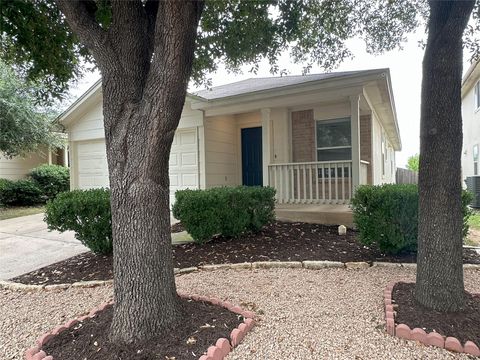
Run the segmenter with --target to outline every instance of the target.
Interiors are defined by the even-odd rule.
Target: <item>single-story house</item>
[[[345,206],[350,201],[354,188],[360,184],[376,184],[395,182],[395,151],[402,150],[389,69],[376,69],[361,71],[337,72],[299,76],[287,76],[249,79],[188,94],[172,146],[169,166],[172,203],[176,190],[188,188],[204,189],[219,186],[249,185],[269,185],[277,189],[278,207],[320,205]],[[104,135],[102,108],[102,90],[100,80],[59,117],[68,134],[71,165],[71,188],[108,187],[109,183]]]
[[[475,61],[468,69],[463,79],[461,91],[462,101],[463,136],[462,167],[462,176],[464,180],[467,177],[480,175],[479,164],[480,126],[478,126],[480,119],[480,61]]]
[[[68,166],[68,159],[67,148],[63,149],[57,149],[53,150],[45,149],[41,149],[36,152],[29,153],[22,157],[18,156],[13,158],[8,158],[0,153],[0,178],[11,180],[18,180],[27,176],[31,170],[43,164],[52,164]]]

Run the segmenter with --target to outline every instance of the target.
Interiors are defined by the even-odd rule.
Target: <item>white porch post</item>
[[[47,155],[47,159],[48,165],[52,165],[52,151],[51,147],[48,147]]]
[[[263,154],[262,159],[263,169],[262,167],[263,173],[263,186],[269,186],[269,181],[268,166],[271,162],[271,153],[272,155],[271,146],[272,141],[271,132],[271,121],[270,117],[271,109],[269,108],[261,109],[262,138],[262,150]]]
[[[351,135],[352,157],[352,194],[356,188],[360,183],[360,114],[359,105],[360,95],[354,95],[350,96],[351,110]]]
[[[63,165],[64,167],[68,167],[68,146],[66,143],[65,145],[62,150],[63,150]]]

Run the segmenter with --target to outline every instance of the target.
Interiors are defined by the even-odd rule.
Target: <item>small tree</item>
[[[62,139],[55,131],[60,128],[53,123],[55,113],[49,108],[41,108],[36,104],[38,100],[35,95],[37,91],[40,91],[41,86],[28,81],[23,81],[4,63],[0,61],[0,153],[3,153],[6,157],[22,156],[30,152],[36,151],[39,147],[62,146]]]
[[[407,161],[407,169],[418,172],[419,170],[419,155],[418,153],[414,155],[409,157]]]

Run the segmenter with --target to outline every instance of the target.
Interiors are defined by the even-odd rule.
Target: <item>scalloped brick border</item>
[[[218,339],[214,345],[210,346],[204,354],[198,360],[223,360],[230,352],[230,351],[241,343],[248,331],[252,329],[255,323],[255,313],[251,311],[245,310],[227,301],[222,301],[218,299],[204,296],[190,295],[180,292],[177,294],[182,298],[197,301],[208,302],[225,308],[232,312],[244,317],[244,321],[236,328],[231,331],[230,335],[230,339],[222,338]],[[55,328],[39,337],[35,346],[29,349],[25,353],[25,360],[53,360],[52,356],[45,353],[41,348],[55,336],[85,320],[95,317],[98,313],[113,305],[113,300],[108,302],[104,303],[93,309],[86,315],[70,320],[63,325],[57,326]]]
[[[423,329],[419,328],[410,329],[409,325],[403,324],[395,324],[395,308],[396,306],[392,298],[393,287],[399,282],[392,282],[387,285],[384,291],[385,316],[386,326],[386,330],[388,334],[407,340],[417,341],[428,346],[433,346],[460,353],[465,353],[470,355],[480,357],[480,349],[473,341],[466,341],[464,345],[455,337],[446,337],[436,332],[431,332],[427,334]],[[478,296],[480,294],[474,294]]]
[[[342,262],[322,260],[323,261],[308,260],[303,261],[269,261],[237,263],[229,264],[231,263],[221,264],[205,265],[197,267],[175,268],[174,271],[175,275],[179,275],[186,274],[198,271],[209,271],[233,269],[233,270],[244,269],[261,269],[284,268],[303,268],[313,270],[328,268],[365,269],[371,267],[392,267],[415,268],[417,264],[413,263],[367,262]],[[95,281],[87,281],[71,283],[48,285],[29,285],[8,281],[0,281],[0,289],[20,291],[39,291],[43,290],[50,291],[67,289],[71,287],[88,288],[113,284],[113,280]],[[463,264],[464,270],[480,270],[480,264]]]

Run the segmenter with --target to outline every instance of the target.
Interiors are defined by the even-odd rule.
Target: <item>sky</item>
[[[419,152],[420,95],[422,75],[423,50],[418,43],[426,38],[423,29],[419,28],[417,32],[410,35],[401,48],[376,56],[368,54],[365,49],[365,45],[360,39],[353,39],[347,43],[354,57],[340,64],[335,71],[361,70],[379,68],[390,68],[394,96],[402,143],[402,151],[396,153],[397,167],[405,167],[409,157]],[[266,63],[261,65],[256,75],[247,72],[250,66],[245,67],[243,74],[230,74],[222,67],[216,72],[209,75],[212,80],[212,86],[218,86],[253,77],[261,77],[272,76],[269,71],[269,67]],[[82,79],[78,83],[71,91],[73,99],[77,98],[93,84],[99,77],[99,73],[89,73]],[[279,68],[287,70],[288,75],[301,75],[302,64],[295,64],[290,61],[288,54],[283,54],[279,62]],[[311,74],[324,72],[320,67],[312,67]],[[190,87],[190,91],[198,89]],[[464,72],[467,70],[465,65]]]

